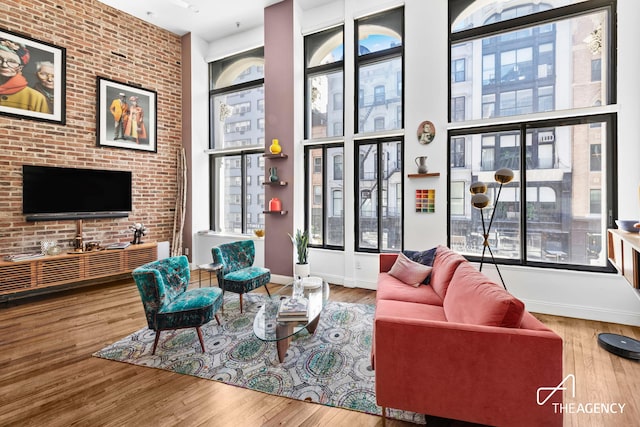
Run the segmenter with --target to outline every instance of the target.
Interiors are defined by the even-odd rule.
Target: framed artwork
[[[157,92],[103,78],[98,76],[97,81],[97,145],[102,146],[122,148],[153,152],[157,152]]]
[[[5,30],[0,28],[0,114],[18,118],[52,122],[65,125],[66,69],[66,49]]]
[[[418,140],[421,144],[428,144],[432,142],[435,137],[435,127],[432,122],[428,121],[423,121],[419,126],[417,130],[417,134]]]
[[[435,189],[417,189],[416,192],[416,212],[425,213],[431,213],[435,212]]]

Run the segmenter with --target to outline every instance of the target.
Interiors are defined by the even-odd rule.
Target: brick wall
[[[41,239],[54,239],[66,244],[76,234],[76,222],[71,220],[26,222],[22,213],[22,164],[29,164],[132,171],[133,176],[133,211],[128,218],[83,220],[85,241],[96,240],[104,243],[131,240],[132,234],[127,228],[134,222],[143,222],[150,231],[144,240],[171,241],[176,190],[176,153],[181,144],[181,46],[179,37],[93,0],[30,1],[15,0],[0,4],[0,28],[52,44],[66,49],[66,126],[0,115],[0,254],[39,250]],[[157,153],[96,146],[96,80],[97,76],[157,91]]]

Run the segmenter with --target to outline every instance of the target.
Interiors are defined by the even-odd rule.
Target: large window
[[[398,157],[399,150],[398,146],[402,146],[402,141],[401,140],[358,141],[357,146],[358,159],[357,168],[359,178],[356,183],[357,187],[355,194],[360,195],[356,201],[357,223],[357,234],[356,249],[362,251],[397,251],[402,249],[402,220],[403,216],[402,207],[402,159]]]
[[[335,247],[342,248],[344,244],[344,217],[343,194],[344,185],[342,170],[343,148],[341,144],[326,144],[319,146],[310,146],[306,148],[305,155],[307,162],[306,190],[307,198],[307,207],[306,218],[309,225],[310,235],[310,245],[320,247]]]
[[[402,86],[402,69],[404,8],[401,8],[357,20],[355,26],[358,51],[355,58],[356,66],[356,85],[359,94],[355,120],[355,132],[360,133],[399,129],[403,127],[402,118],[395,115],[396,107],[403,105]]]
[[[343,26],[336,27],[306,36],[304,45],[305,55],[305,220],[310,232],[310,246],[339,250],[345,248],[345,209],[355,216],[356,227],[355,250],[373,252],[402,249],[402,162],[403,142],[401,137],[389,136],[400,134],[403,127],[403,35],[404,8],[397,8],[359,19],[345,26],[353,25],[356,49],[352,58],[344,58]],[[344,111],[354,111],[354,128],[344,135]],[[345,80],[354,81],[357,99],[344,99]],[[344,76],[345,61],[354,67],[354,76]],[[344,181],[353,181],[355,188],[344,191]]]
[[[343,168],[344,149],[343,144],[344,104],[344,43],[343,28],[340,26],[306,36],[304,41],[305,59],[305,133],[307,140],[314,142],[305,147],[305,198],[306,202],[305,221],[310,233],[309,246],[342,249],[344,245]]]
[[[451,72],[451,123],[458,121],[455,105],[460,96],[469,96],[467,120],[473,120],[473,126],[462,125],[450,131],[450,206],[449,229],[450,243],[463,253],[473,258],[483,253],[482,216],[493,219],[489,240],[497,262],[581,269],[602,270],[607,269],[607,256],[603,239],[614,209],[615,144],[614,135],[616,116],[600,107],[614,103],[613,39],[610,35],[616,2],[563,0],[551,3],[533,1],[509,8],[502,2],[474,1],[452,22],[451,39],[452,67],[460,59],[479,64],[478,72],[462,83],[456,81],[454,67]],[[469,185],[478,181],[486,182],[491,203],[485,210],[471,209]],[[509,168],[515,171],[515,179],[501,189],[499,200],[494,174],[499,168]]]
[[[305,73],[306,77],[305,104],[305,133],[307,139],[342,136],[344,118],[343,99],[344,88],[343,69],[343,31],[341,26],[332,29],[310,35],[305,38]]]
[[[262,185],[264,181],[264,159],[261,155],[264,151],[264,69],[263,48],[253,50],[209,63],[210,99],[210,138],[211,157],[210,166],[211,188],[211,230],[239,233],[248,233],[257,228],[264,228],[264,189]]]

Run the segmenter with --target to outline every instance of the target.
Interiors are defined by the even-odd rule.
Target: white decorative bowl
[[[640,230],[640,228],[638,228],[634,227],[634,225],[640,222],[640,220],[621,220],[619,219],[615,221],[618,228],[624,231],[632,233],[638,233]]]

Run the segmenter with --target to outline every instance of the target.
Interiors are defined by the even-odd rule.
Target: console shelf
[[[268,186],[287,186],[289,182],[285,181],[279,181],[273,182],[269,181],[265,181],[264,183],[263,181],[263,185]]]
[[[264,214],[268,214],[285,215],[289,212],[285,210],[277,211],[265,211],[267,210],[263,211]]]
[[[52,256],[43,256],[32,260],[16,261],[0,261],[0,301],[36,294],[47,293],[59,290],[65,285],[74,285],[91,282],[104,282],[121,275],[127,274],[139,266],[157,259],[157,242],[129,246],[125,249],[106,250],[64,254]]]

